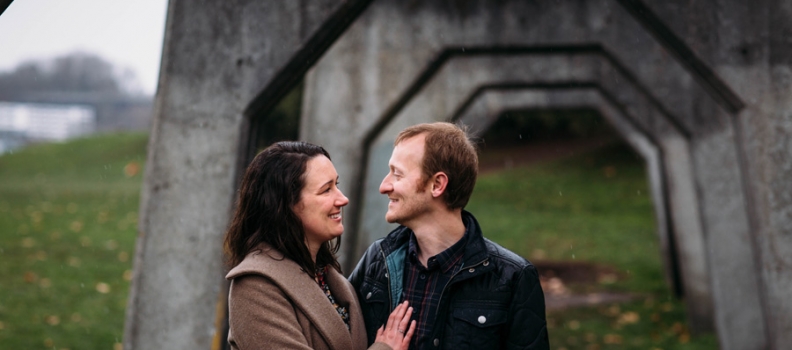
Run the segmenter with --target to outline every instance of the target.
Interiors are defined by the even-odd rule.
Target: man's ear
[[[447,187],[448,183],[448,179],[447,175],[443,172],[439,172],[434,174],[431,180],[431,192],[433,197],[436,198],[440,197],[445,191]]]

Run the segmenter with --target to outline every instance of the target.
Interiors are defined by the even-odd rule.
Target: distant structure
[[[0,102],[0,154],[19,147],[28,142],[62,141],[71,138],[93,133],[96,128],[95,110],[89,106],[79,105],[66,105]]]
[[[92,109],[95,116],[95,132],[103,132],[127,130],[135,130],[140,131],[149,130],[152,112],[152,97],[144,95],[130,95],[118,93],[88,92],[45,92],[41,93],[30,93],[17,98],[13,101],[4,101],[7,103],[40,104],[58,106],[72,106],[77,105]]]
[[[584,1],[466,0],[416,1],[389,0],[222,2],[171,0],[140,211],[140,229],[124,336],[126,349],[190,349],[223,347],[226,292],[220,242],[231,211],[238,177],[261,143],[274,106],[300,82],[304,88],[299,138],[326,146],[342,179],[351,186],[341,261],[347,272],[366,245],[388,229],[382,222],[383,200],[376,190],[395,135],[402,127],[419,122],[462,119],[483,130],[505,107],[534,106],[590,108],[599,111],[646,160],[658,222],[659,241],[669,275],[679,281],[693,332],[716,331],[722,349],[786,349],[792,342],[792,106],[792,48],[788,41],[792,28],[792,7],[785,1],[590,0]]]
[[[62,93],[32,96],[18,101],[0,101],[0,154],[23,146],[32,142],[46,142],[61,141],[98,132],[144,130],[149,130],[152,108],[151,98],[144,96],[138,97],[120,96],[115,94],[111,96],[93,93],[71,94]]]

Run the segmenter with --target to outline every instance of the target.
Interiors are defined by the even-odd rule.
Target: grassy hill
[[[147,138],[146,134],[115,134],[87,138],[60,144],[37,145],[0,158],[0,349],[120,349],[136,231],[140,189]],[[619,145],[573,158],[526,167],[519,166],[481,176],[468,209],[477,215],[486,236],[536,262],[571,261],[597,264],[613,271],[614,278],[597,279],[592,283],[565,286],[574,294],[602,291],[637,294],[633,302],[548,312],[552,349],[710,349],[718,347],[713,336],[693,337],[686,330],[683,305],[672,297],[664,283],[647,184],[641,161]]]
[[[0,157],[0,282],[0,344],[7,349],[109,349],[120,346],[136,230],[140,188],[147,138],[146,134],[113,134],[77,140],[61,144],[42,144]]]

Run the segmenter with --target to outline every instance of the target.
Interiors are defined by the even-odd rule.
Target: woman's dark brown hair
[[[247,168],[239,190],[236,208],[224,240],[224,246],[230,267],[238,265],[245,257],[262,243],[266,243],[297,263],[308,273],[313,276],[317,267],[331,266],[340,272],[340,267],[334,255],[338,250],[340,237],[321,245],[314,263],[306,244],[303,224],[292,209],[300,200],[301,192],[305,185],[306,162],[317,156],[324,156],[330,159],[328,152],[322,147],[305,142],[284,141],[275,143],[258,154]]]

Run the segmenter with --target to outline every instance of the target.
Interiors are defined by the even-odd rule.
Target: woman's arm
[[[296,316],[293,305],[286,297],[282,290],[273,284],[266,277],[255,275],[250,275],[235,278],[232,282],[229,293],[229,341],[233,348],[242,350],[249,349],[259,349],[263,347],[271,349],[284,349],[307,350],[311,349]]]

